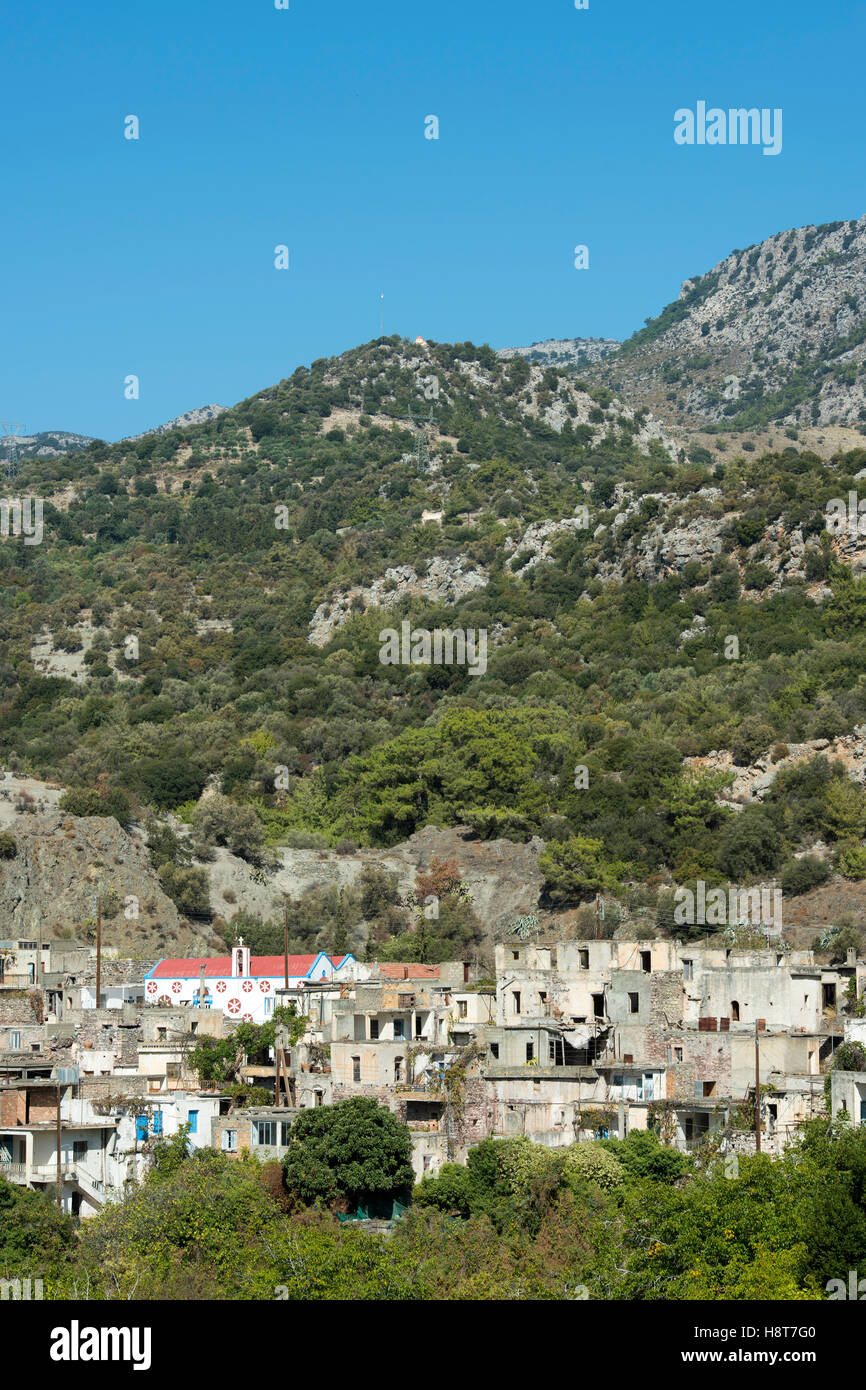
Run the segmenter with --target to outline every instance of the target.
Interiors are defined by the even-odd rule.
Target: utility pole
[[[755,1104],[755,1120],[756,1152],[761,1153],[761,1113],[760,1090],[760,1067],[758,1022],[756,1019],[755,1024],[755,1091],[756,1095]]]
[[[58,1209],[63,1212],[63,1191],[61,1145],[61,1096],[60,1083],[58,1078],[57,1089],[56,1132],[56,1147],[57,1201]]]
[[[96,1009],[98,1010],[100,1006],[101,996],[101,963],[102,931],[101,906],[101,892],[97,894],[97,948],[96,971]]]
[[[284,989],[287,991],[289,987],[289,965],[288,942],[288,902],[284,903]]]
[[[600,894],[597,894],[595,905],[595,939],[600,940],[601,903]]]

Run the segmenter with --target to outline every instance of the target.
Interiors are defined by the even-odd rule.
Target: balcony
[[[25,973],[15,974],[5,973],[0,976],[0,989],[5,988],[17,989],[32,988],[37,988],[36,981],[31,978],[29,974]]]
[[[0,1162],[0,1176],[4,1177],[7,1181],[21,1183],[35,1182],[57,1183],[57,1168],[56,1163],[46,1164],[31,1164],[28,1169],[27,1164]],[[74,1165],[67,1159],[61,1159],[61,1171],[63,1181],[75,1180]]]

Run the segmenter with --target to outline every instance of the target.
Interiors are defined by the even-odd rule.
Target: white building
[[[285,961],[282,955],[251,957],[250,949],[241,943],[232,948],[231,956],[212,958],[169,958],[161,960],[145,977],[144,1002],[163,1006],[183,1004],[221,1010],[230,1020],[262,1024],[273,1014],[276,992],[285,986]],[[317,955],[288,956],[288,986],[301,994],[305,986],[323,981],[339,983],[354,981],[357,963],[352,955],[333,958],[320,951]]]

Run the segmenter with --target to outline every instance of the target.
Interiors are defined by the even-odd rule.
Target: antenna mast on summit
[[[17,477],[18,470],[17,463],[17,444],[15,440],[23,428],[23,422],[12,423],[6,422],[0,422],[5,436],[12,441],[9,455],[5,462],[5,475],[8,481]]]

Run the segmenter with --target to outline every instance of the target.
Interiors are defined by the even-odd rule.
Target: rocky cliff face
[[[859,220],[804,227],[779,233],[745,250],[735,250],[709,272],[683,281],[679,297],[614,353],[586,373],[623,394],[628,401],[651,407],[665,421],[696,427],[712,424],[746,428],[771,421],[823,425],[866,421],[866,217]]]
[[[192,953],[215,946],[218,938],[185,925],[149,864],[145,846],[121,829],[113,818],[80,818],[51,813],[43,815],[21,815],[5,828],[15,838],[15,856],[0,859],[0,932],[5,936],[55,935],[70,931],[83,940],[94,934],[96,922],[96,893],[101,887],[103,900],[103,943],[127,953]]]
[[[212,909],[229,917],[235,908],[226,909],[226,892],[247,909],[267,919],[273,915],[275,902],[286,895],[297,899],[312,888],[351,886],[368,863],[397,876],[400,893],[407,897],[413,890],[417,874],[428,869],[432,858],[456,860],[471,897],[472,905],[490,938],[509,921],[536,908],[543,881],[537,861],[543,843],[536,838],[525,844],[504,840],[482,841],[472,838],[467,830],[428,827],[388,850],[363,850],[353,855],[281,847],[276,851],[281,867],[264,882],[255,878],[250,866],[221,848],[209,869]]]

